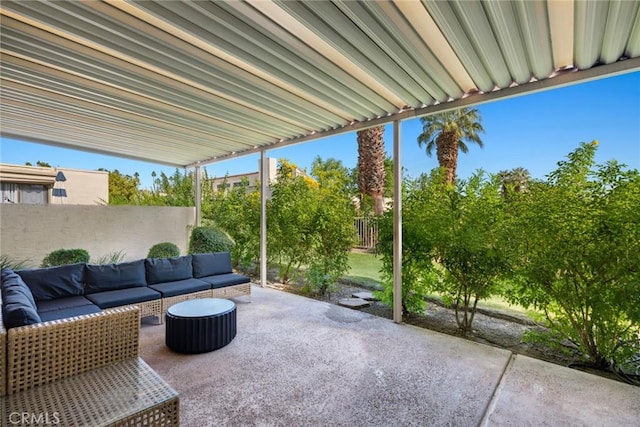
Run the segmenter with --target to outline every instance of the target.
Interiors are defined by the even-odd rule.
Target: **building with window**
[[[20,165],[0,164],[0,203],[31,204],[52,204],[89,205],[104,204],[108,203],[108,172],[61,168],[39,167]]]
[[[220,190],[224,188],[229,189],[241,186],[245,179],[248,183],[247,191],[251,191],[259,189],[260,181],[260,170],[243,174],[229,175],[222,177],[217,177],[210,180],[214,190]],[[272,183],[276,181],[277,177],[278,166],[276,158],[267,158],[267,175],[269,183]],[[296,168],[296,175],[307,175],[302,169]],[[258,160],[258,170],[259,168],[259,164],[260,160]]]

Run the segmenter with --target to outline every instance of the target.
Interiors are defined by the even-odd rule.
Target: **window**
[[[40,204],[48,204],[48,188],[46,185],[38,184],[27,184],[5,183],[1,183],[0,188],[1,198],[0,203]]]

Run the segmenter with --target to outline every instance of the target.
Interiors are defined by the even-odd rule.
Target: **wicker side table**
[[[171,349],[180,353],[200,353],[212,351],[225,346],[231,342],[236,334],[236,304],[229,300],[214,298],[205,298],[181,302],[172,306],[167,309],[165,343]]]
[[[154,371],[140,358],[129,359],[16,393],[2,398],[2,418],[2,425],[21,425],[26,413],[30,423],[41,425],[80,426],[160,426],[167,427],[179,425],[179,403],[178,394]]]

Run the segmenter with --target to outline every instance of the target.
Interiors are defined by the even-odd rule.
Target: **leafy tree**
[[[403,186],[402,257],[402,308],[405,315],[411,313],[422,314],[426,307],[425,298],[435,278],[434,265],[431,258],[432,250],[432,243],[425,228],[424,207],[430,203],[431,194],[425,190],[430,187],[428,177],[422,175],[419,179],[405,182]],[[378,220],[379,235],[377,250],[382,256],[383,267],[381,272],[383,291],[375,293],[381,301],[389,306],[393,306],[393,246],[394,232],[392,211],[387,211]]]
[[[504,228],[503,201],[499,194],[499,183],[497,178],[486,179],[481,171],[467,180],[458,182],[456,187],[435,181],[435,185],[443,192],[425,207],[426,212],[427,232],[431,237],[434,257],[439,263],[438,271],[440,279],[434,283],[433,290],[443,293],[452,303],[455,309],[456,319],[459,330],[465,335],[472,330],[472,325],[478,301],[498,293],[501,278],[508,270],[508,252],[504,246],[502,232]]]
[[[277,180],[272,186],[272,196],[267,207],[269,258],[280,266],[279,275],[283,283],[288,281],[306,268],[306,283],[309,289],[323,294],[330,291],[335,282],[348,268],[348,253],[354,241],[353,217],[354,209],[344,183],[348,180],[348,170],[338,161],[332,158],[326,161],[316,158],[313,165],[312,177],[296,175],[296,166],[285,160],[280,161],[278,171]]]
[[[277,181],[271,185],[271,197],[267,203],[267,233],[269,261],[279,264],[279,277],[284,282],[289,281],[304,270],[308,289],[322,293],[330,291],[335,282],[348,268],[348,253],[353,243],[354,231],[352,226],[354,210],[348,191],[349,171],[339,160],[316,158],[313,163],[311,176],[299,174],[297,166],[283,159],[279,163]],[[207,222],[226,230],[236,243],[232,253],[232,260],[243,267],[258,266],[260,243],[260,191],[249,188],[249,183],[246,179],[241,185],[226,189],[225,185],[211,195],[210,203],[203,203],[203,216]]]
[[[322,295],[332,291],[337,280],[349,269],[348,260],[348,254],[355,240],[355,231],[353,227],[354,207],[350,199],[348,189],[346,185],[349,179],[349,170],[339,160],[331,159],[324,161],[317,157],[313,164],[311,174],[318,182],[316,209],[311,219],[313,226],[314,243],[313,248],[313,256],[307,274],[307,281],[311,287]]]
[[[109,204],[116,205],[169,206],[195,206],[195,180],[193,172],[188,171],[182,172],[177,168],[173,174],[169,175],[162,172],[158,175],[154,170],[151,175],[153,179],[152,189],[140,189],[140,179],[137,171],[133,176],[121,174],[117,169],[109,173]],[[207,172],[203,168],[201,183],[201,195],[204,203],[210,200],[213,191],[208,183]],[[98,170],[107,170],[102,168]]]
[[[236,243],[231,253],[234,266],[240,266],[244,268],[257,267],[260,254],[260,193],[258,189],[250,190],[248,180],[244,179],[240,186],[235,186],[229,189],[224,185],[218,191],[212,191],[208,199],[203,197],[202,214],[203,220],[219,227],[226,231]]]
[[[331,158],[324,160],[318,156],[316,156],[312,164],[311,176],[315,179],[319,187],[331,191],[350,194],[350,182],[351,178],[349,169],[344,166],[340,160]]]
[[[162,171],[159,177],[155,179],[156,196],[163,200],[163,204],[167,206],[195,206],[195,180],[192,172],[181,172],[177,168],[172,175],[168,176]]]
[[[424,308],[424,297],[427,292],[439,292],[454,306],[458,328],[464,336],[471,330],[477,302],[498,292],[501,276],[508,266],[508,254],[504,247],[501,231],[504,223],[502,204],[498,189],[499,185],[497,178],[488,179],[480,172],[454,186],[446,182],[446,171],[441,168],[408,184],[403,200],[403,310],[411,312],[422,312]],[[385,279],[383,300],[389,302],[392,295],[392,214],[386,214],[380,226],[380,248],[383,255],[383,275]]]
[[[384,203],[385,173],[384,162],[385,156],[383,136],[384,129],[383,125],[361,130],[357,132],[358,152],[358,188],[361,195],[369,196],[373,199],[374,211],[377,216],[384,212]]]
[[[384,161],[385,175],[384,192],[384,196],[389,198],[393,197],[393,185],[394,181],[393,168],[393,160],[389,155],[385,155]],[[403,170],[404,172],[404,167]]]
[[[439,166],[446,169],[446,182],[451,184],[455,183],[458,156],[458,149],[464,153],[468,152],[467,142],[476,143],[482,148],[483,143],[478,134],[484,131],[481,122],[480,112],[476,109],[463,108],[461,109],[425,116],[420,119],[423,126],[423,131],[418,137],[418,143],[419,147],[425,146],[426,154],[430,157],[435,147]]]
[[[304,264],[308,264],[311,258],[313,243],[313,219],[317,201],[314,191],[317,184],[313,185],[302,176],[295,173],[296,165],[281,159],[278,166],[277,181],[271,185],[271,198],[267,207],[268,251],[271,259],[279,265],[279,275],[282,281],[286,283],[292,278],[292,274]]]
[[[168,175],[161,171],[159,177],[155,172],[152,172],[153,182],[151,190],[145,190],[140,192],[138,204],[143,205],[166,206],[195,206],[195,179],[193,173],[188,171],[182,172],[177,168],[172,175]],[[206,171],[203,171],[204,177],[201,182],[201,187],[204,191],[207,187],[204,183],[206,182]],[[203,199],[207,196],[203,192]]]
[[[636,170],[627,170],[614,160],[599,166],[593,160],[598,145],[596,141],[583,144],[568,156],[568,160],[559,162],[556,170],[549,175],[546,182],[532,186],[528,192],[520,194],[509,202],[513,225],[511,239],[520,255],[514,267],[522,281],[509,292],[510,299],[527,307],[533,305],[543,310],[553,331],[575,343],[588,361],[599,367],[623,365],[637,355],[640,343],[640,225],[640,173]]]
[[[109,204],[114,205],[134,205],[138,203],[140,193],[139,189],[140,181],[139,176],[137,173],[133,176],[121,174],[117,169],[109,172],[108,180],[109,182]]]

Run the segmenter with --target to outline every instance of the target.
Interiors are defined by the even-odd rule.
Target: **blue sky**
[[[600,141],[596,160],[600,163],[614,159],[640,170],[640,72],[627,74],[477,106],[481,113],[485,133],[481,135],[485,147],[470,146],[469,153],[459,155],[458,176],[464,178],[480,168],[491,173],[516,167],[524,167],[536,178],[542,178],[582,142]],[[27,162],[45,161],[53,166],[93,170],[99,168],[116,169],[125,174],[139,173],[143,187],[151,187],[151,171],[172,173],[175,168],[149,163],[0,138],[1,147],[0,158],[1,163],[20,164]],[[340,159],[346,167],[354,167],[357,162],[356,132],[266,152],[269,157],[285,158],[309,170],[315,156]],[[402,151],[402,162],[409,176],[415,177],[438,166],[435,154],[429,158],[417,145],[417,137],[421,132],[420,119],[411,119],[401,123]],[[253,155],[206,166],[210,177],[257,171],[258,156]],[[391,155],[393,148],[393,132],[390,124],[385,130],[386,151]]]

